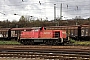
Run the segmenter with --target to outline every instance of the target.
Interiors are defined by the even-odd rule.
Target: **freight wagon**
[[[0,39],[3,40],[8,40],[10,37],[11,33],[9,32],[11,32],[10,28],[0,28]]]
[[[66,30],[67,36],[70,38],[77,40],[90,40],[90,25],[74,25],[72,26],[50,26],[45,29],[50,30],[58,30],[58,29],[62,30]]]
[[[18,40],[18,38],[20,35],[21,31],[25,31],[23,30],[29,31],[33,29],[30,28],[0,28],[0,39],[3,40],[10,40],[15,39],[13,40]]]
[[[45,28],[43,27],[39,29],[34,29],[30,31],[22,31],[20,37],[19,41],[23,44],[28,45],[29,45],[33,44],[31,45],[36,44],[41,44],[54,45],[62,44],[67,42],[69,40],[66,39],[67,37],[66,31],[64,30],[45,30]]]

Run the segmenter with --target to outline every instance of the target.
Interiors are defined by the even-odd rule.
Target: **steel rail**
[[[19,52],[13,52],[5,53],[7,52],[2,52],[1,54],[0,52],[0,57],[16,57],[21,58],[19,57],[26,58],[41,58],[50,59],[54,59],[59,58],[57,59],[62,58],[69,58],[78,59],[76,58],[85,59],[90,59],[90,55],[86,55],[72,54],[55,54],[51,53],[53,54],[49,53],[25,53],[21,52],[23,53]]]

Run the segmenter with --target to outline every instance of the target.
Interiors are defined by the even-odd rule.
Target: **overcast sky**
[[[47,16],[48,20],[53,20],[54,18],[54,4],[56,4],[56,16],[57,18],[60,17],[60,6],[62,2],[62,13],[63,19],[67,19],[74,18],[76,16],[81,16],[82,18],[86,18],[90,17],[90,0],[22,0],[24,1],[20,0],[1,0],[0,3],[0,21],[7,20],[7,19],[11,21],[15,20],[19,20],[19,19],[22,15],[27,16],[33,16],[35,18],[41,18],[46,19]],[[19,15],[14,15],[14,14],[18,14]]]

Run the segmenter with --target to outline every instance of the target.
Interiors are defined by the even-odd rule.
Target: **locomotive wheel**
[[[53,40],[53,45],[59,45],[58,41],[59,42],[60,41],[56,40]]]
[[[44,40],[44,44],[48,45],[48,40]]]
[[[24,43],[26,45],[33,45],[34,44],[34,40],[25,40]]]
[[[29,45],[33,45],[34,44],[34,40],[29,40]]]
[[[29,45],[29,40],[27,40],[26,43],[26,45]]]
[[[44,40],[44,44],[49,45],[55,45],[55,41],[53,40]]]
[[[34,40],[23,40],[23,38],[20,42],[21,44],[28,45],[33,45],[34,44]]]
[[[28,44],[29,45],[31,45],[31,41],[29,39]]]
[[[21,40],[20,43],[23,44],[24,44],[24,40]]]
[[[53,45],[54,41],[53,43],[53,40],[49,40],[49,44],[52,45]]]
[[[25,45],[26,41],[25,43],[25,40],[21,39],[20,43]]]
[[[28,43],[25,39],[23,43],[25,44],[23,45],[29,45],[26,43]]]

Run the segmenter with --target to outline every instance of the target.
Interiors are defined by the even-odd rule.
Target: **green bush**
[[[17,44],[21,44],[19,42],[15,41],[0,41],[0,45],[9,44],[13,45]]]
[[[75,43],[75,40],[71,39],[70,38],[70,43]]]
[[[90,41],[77,41],[73,44],[78,45],[90,45]]]

